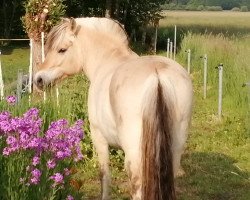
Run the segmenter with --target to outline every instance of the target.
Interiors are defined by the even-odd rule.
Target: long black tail
[[[172,144],[171,136],[173,131],[173,113],[171,110],[172,104],[169,96],[166,91],[168,87],[162,84],[158,78],[158,84],[152,92],[147,97],[148,102],[144,109],[143,118],[143,125],[142,148],[142,200],[174,200],[176,199],[174,183],[174,177],[172,159],[172,152],[171,148]]]

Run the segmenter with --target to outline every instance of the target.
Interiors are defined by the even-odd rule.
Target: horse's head
[[[45,47],[46,57],[44,62],[40,65],[38,70],[34,77],[34,82],[39,89],[44,89],[47,85],[52,85],[68,76],[81,72],[81,59],[80,47],[77,41],[76,37],[80,27],[76,25],[76,21],[72,18],[70,19],[65,19],[58,25],[53,28],[48,35]]]

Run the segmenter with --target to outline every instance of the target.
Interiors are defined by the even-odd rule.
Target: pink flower
[[[35,166],[40,163],[40,158],[38,156],[35,156],[34,158],[33,156],[32,165]]]
[[[31,183],[35,185],[37,185],[39,183],[41,174],[42,174],[40,170],[36,168],[31,172],[32,176],[30,180]]]
[[[54,160],[49,160],[48,159],[47,164],[48,169],[52,169],[55,168],[56,164]]]
[[[67,200],[74,200],[74,198],[70,195],[68,195],[66,199]]]
[[[62,174],[60,173],[55,173],[54,175],[49,178],[55,181],[53,182],[56,184],[60,184],[64,182],[63,179],[64,178]]]
[[[6,99],[6,101],[9,103],[7,104],[14,105],[16,102],[16,97],[14,96],[8,96]]]

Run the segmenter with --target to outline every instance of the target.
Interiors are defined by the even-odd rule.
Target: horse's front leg
[[[99,130],[92,128],[91,129],[91,134],[92,140],[98,155],[98,159],[100,167],[100,172],[101,186],[101,190],[102,200],[108,200],[109,198],[109,187],[111,179],[110,177],[109,166],[109,150],[107,141],[105,139]]]

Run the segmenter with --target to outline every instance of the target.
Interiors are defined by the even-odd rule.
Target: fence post
[[[207,95],[207,54],[205,54],[203,58],[204,60],[204,83],[203,90],[204,88],[203,94],[203,98],[206,99]]]
[[[2,101],[4,98],[4,86],[2,74],[2,70],[1,59],[1,49],[0,52],[0,97]]]
[[[190,75],[191,68],[190,70],[191,66],[190,68],[191,60],[191,51],[189,48],[187,51],[188,56],[187,54],[188,57],[187,60],[188,63],[186,64],[188,64],[187,69],[187,70]]]
[[[174,38],[174,61],[176,58],[176,43],[177,31],[177,27],[175,24]]]
[[[30,39],[30,44],[29,42],[30,48],[30,58],[29,63],[30,61],[29,66],[29,77],[28,81],[29,81],[28,85],[29,99],[29,106],[31,103],[31,97],[32,89],[33,73],[33,63],[32,65],[33,57],[33,51],[32,53],[33,47],[33,41],[34,40]]]
[[[42,49],[41,47],[42,53],[42,63],[43,63],[45,59],[44,44],[44,32],[41,32],[41,41],[42,45],[41,43]],[[46,98],[46,93],[44,90],[43,94],[43,98],[45,104]]]
[[[172,57],[173,53],[173,42],[171,40],[170,45],[170,57],[172,60],[173,55]]]
[[[223,86],[223,64],[221,64],[223,63],[219,64],[218,68],[219,74],[219,78],[218,91],[219,89],[218,94],[218,118],[221,119],[222,113],[222,97],[223,89],[222,84]]]
[[[21,100],[22,92],[22,88],[23,82],[22,84],[23,78],[23,71],[19,69],[18,71],[17,80],[17,89],[16,93],[17,99],[17,103],[19,104]]]
[[[167,58],[169,58],[170,44],[170,38],[168,38],[167,41]]]

